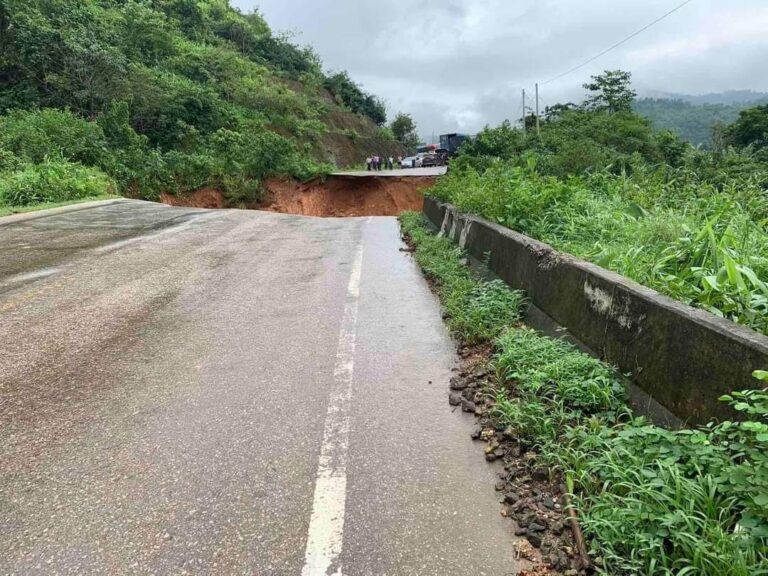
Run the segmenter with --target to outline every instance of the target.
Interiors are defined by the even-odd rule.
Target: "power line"
[[[570,74],[582,68],[629,41],[668,17],[694,0],[686,0],[655,20],[630,35],[579,65],[572,68],[567,71],[552,78],[544,82],[539,85],[545,85]]]

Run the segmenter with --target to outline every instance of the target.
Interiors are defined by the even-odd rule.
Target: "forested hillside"
[[[259,14],[241,14],[224,0],[6,0],[0,4],[0,205],[21,205],[91,196],[109,191],[149,198],[162,192],[179,193],[207,186],[219,188],[234,202],[257,199],[263,178],[277,174],[303,178],[328,168],[328,162],[351,163],[367,148],[391,152],[396,146],[384,125],[387,113],[382,101],[360,89],[345,73],[324,74],[318,55],[274,34]]]
[[[746,102],[742,101],[736,101],[728,103],[694,103],[681,98],[674,99],[644,98],[635,101],[633,108],[637,113],[650,119],[654,126],[660,129],[670,129],[682,138],[696,146],[701,145],[706,146],[710,145],[715,126],[731,124],[735,121],[741,111],[763,102],[768,102],[768,98],[764,98]],[[748,93],[756,97],[761,96],[757,93]],[[715,95],[709,96],[716,100]]]

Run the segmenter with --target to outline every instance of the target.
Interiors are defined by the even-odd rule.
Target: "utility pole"
[[[535,85],[535,93],[536,103],[535,107],[536,111],[536,126],[537,136],[540,136],[540,132],[539,111],[539,86],[537,82]]]
[[[522,92],[522,127],[524,134],[526,131],[526,96],[525,89],[523,89]]]

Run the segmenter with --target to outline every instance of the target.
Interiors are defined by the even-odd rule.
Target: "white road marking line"
[[[0,286],[5,287],[20,283],[31,281],[52,276],[62,271],[62,268],[46,268],[34,272],[24,273],[9,277],[0,284]]]
[[[362,241],[357,248],[349,281],[334,370],[334,381],[328,405],[319,462],[302,576],[342,576],[340,557],[342,549],[345,512],[347,459],[349,444],[351,395],[354,369],[354,358],[359,301],[359,291],[363,253]]]

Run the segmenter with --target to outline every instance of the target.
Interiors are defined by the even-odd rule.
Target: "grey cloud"
[[[329,69],[345,69],[364,86],[386,100],[392,113],[402,110],[413,114],[423,136],[454,130],[475,131],[488,124],[519,117],[521,88],[528,89],[583,61],[672,8],[673,0],[444,0],[440,2],[413,2],[394,0],[232,0],[243,10],[259,9],[274,29],[298,32],[296,41],[314,46]],[[543,104],[583,98],[582,84],[591,75],[610,68],[631,69],[638,89],[696,93],[737,89],[768,90],[768,75],[764,74],[768,53],[768,40],[762,30],[768,29],[768,7],[764,0],[742,0],[727,3],[716,0],[695,0],[673,16],[582,70],[542,87]]]

